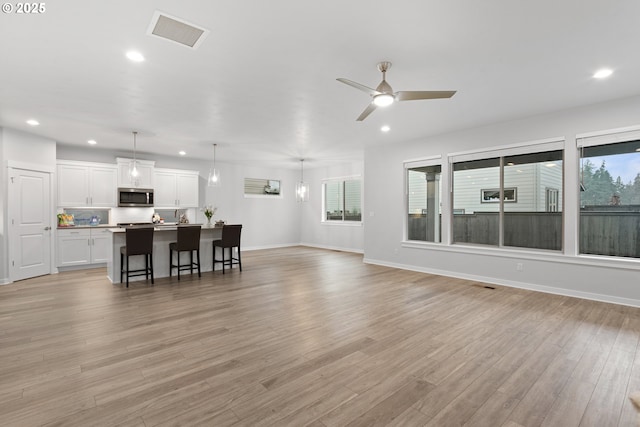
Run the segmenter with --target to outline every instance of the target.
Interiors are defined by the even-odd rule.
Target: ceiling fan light
[[[391,94],[383,93],[378,95],[374,96],[373,102],[376,106],[380,107],[384,107],[390,105],[394,102],[394,98]]]

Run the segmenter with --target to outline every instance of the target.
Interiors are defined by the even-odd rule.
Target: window
[[[640,258],[640,140],[589,146],[588,141],[581,150],[580,173],[580,218],[579,247],[580,253],[587,254]]]
[[[360,222],[362,209],[361,202],[361,179],[355,179],[333,180],[323,183],[324,207],[323,221],[327,221]]]
[[[479,197],[483,188],[500,188],[500,158],[493,158],[453,163],[453,212],[462,212],[453,215],[453,243],[459,242],[490,245],[498,245],[500,200],[499,193],[497,199],[498,203],[483,203],[483,197]]]
[[[407,224],[407,236],[408,240],[435,242],[441,242],[441,205],[440,201],[441,197],[441,164],[433,165],[406,167],[407,197],[407,211],[408,215]]]
[[[245,178],[244,181],[244,193],[245,197],[251,197],[274,196],[281,197],[280,186],[280,181],[278,180],[265,179]]]
[[[503,156],[453,162],[453,207],[452,226],[454,243],[468,243],[498,246],[558,250],[562,249],[562,191],[563,175],[562,150],[558,150],[519,154],[537,148],[533,146],[514,150],[506,150]],[[481,157],[480,152],[474,157]]]

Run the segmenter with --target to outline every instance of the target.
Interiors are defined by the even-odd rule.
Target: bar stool
[[[178,226],[177,231],[177,242],[170,243],[170,276],[171,278],[173,268],[177,268],[178,281],[180,278],[180,272],[189,269],[193,275],[193,268],[197,266],[198,276],[201,277],[200,260],[200,255],[199,251],[200,247],[200,242],[201,226]],[[188,251],[190,255],[190,263],[186,265],[181,265],[180,260],[180,252]],[[177,264],[173,265],[173,252],[177,251]],[[193,255],[194,250],[196,253],[197,262],[194,262]]]
[[[154,284],[153,265],[153,256],[152,258],[154,229],[153,227],[128,227],[125,232],[125,244],[127,245],[120,248],[120,261],[121,271],[120,282],[122,283],[124,274],[126,273],[126,287],[129,288],[129,278],[137,276],[145,275],[147,280],[151,277],[151,283]],[[129,270],[129,257],[137,255],[145,255],[145,269]],[[124,259],[126,256],[126,269]]]
[[[240,272],[242,270],[240,246],[242,225],[224,225],[222,231],[222,238],[213,241],[213,270],[214,272],[216,263],[222,263],[222,269],[224,275],[225,273],[225,265],[228,265],[230,269],[235,264],[239,265]],[[221,247],[222,259],[220,260],[216,258],[216,248]],[[225,260],[225,249],[229,248],[229,259]],[[233,258],[233,248],[237,248],[237,258]]]

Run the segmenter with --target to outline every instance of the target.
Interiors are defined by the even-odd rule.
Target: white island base
[[[169,244],[177,241],[177,226],[159,226],[154,228],[153,261],[154,278],[169,277]],[[113,283],[120,283],[120,248],[125,246],[125,228],[111,228],[109,234],[109,254],[107,262],[107,273],[109,280]],[[200,245],[200,260],[201,272],[213,271],[212,255],[213,251],[213,240],[221,238],[223,228],[202,226]],[[130,270],[144,269],[144,256],[131,256],[130,261]],[[189,252],[181,252],[181,264],[189,264]],[[138,276],[129,278],[129,282],[146,280],[145,276]],[[183,270],[180,275],[190,275],[190,270]],[[172,276],[177,276],[177,269],[173,270]],[[174,264],[176,264],[176,256],[174,252]],[[195,268],[193,274],[197,274]],[[220,270],[221,265],[217,265]],[[122,278],[126,281],[126,276]]]

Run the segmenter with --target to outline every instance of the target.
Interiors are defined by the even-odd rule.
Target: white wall
[[[13,165],[17,162],[21,164],[38,167],[42,170],[55,170],[56,156],[56,145],[55,141],[17,130],[8,128],[1,128],[0,147],[0,158],[2,166],[2,176],[1,180],[2,190],[2,199],[0,209],[0,214],[3,218],[0,222],[0,283],[9,283],[9,261],[7,210],[7,198],[8,194],[7,179],[7,166],[10,161]],[[55,181],[53,174],[51,179]],[[54,211],[52,209],[52,218]]]
[[[365,261],[380,264],[496,283],[640,306],[639,260],[617,260],[604,257],[577,256],[577,244],[578,226],[576,220],[579,213],[577,191],[564,191],[565,228],[564,233],[564,253],[542,252],[450,245],[403,243],[405,210],[404,193],[403,160],[439,155],[444,156],[443,177],[449,176],[446,154],[558,137],[565,137],[565,188],[578,188],[578,158],[575,140],[575,134],[640,125],[640,96],[630,98],[437,136],[407,143],[394,143],[365,150],[365,170],[370,171],[386,171],[386,173],[368,172],[366,179],[364,205],[364,245]],[[443,217],[451,211],[450,201],[446,195],[443,199]],[[450,230],[443,230],[443,242],[450,241]],[[516,263],[523,263],[523,271],[516,271]],[[445,196],[449,191],[448,182],[443,189]]]
[[[304,179],[310,186],[310,192],[309,201],[305,203],[299,203],[298,209],[301,216],[301,228],[300,241],[303,245],[356,252],[363,252],[364,246],[364,227],[360,225],[342,225],[326,223],[322,223],[322,184],[324,179],[354,176],[360,176],[364,180],[364,169],[362,161],[354,163],[343,164],[330,167],[311,169],[305,167]],[[298,170],[296,181],[300,179]],[[363,204],[367,202],[363,199]],[[363,191],[365,186],[363,183]]]

